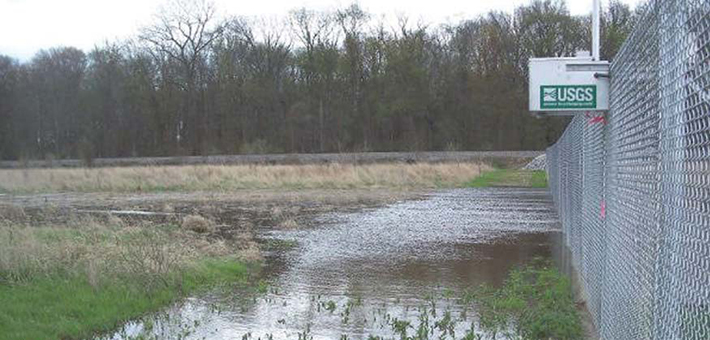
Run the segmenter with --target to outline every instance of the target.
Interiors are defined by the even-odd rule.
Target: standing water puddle
[[[157,338],[162,339],[334,339],[401,338],[404,330],[410,337],[423,328],[434,338],[454,332],[456,338],[462,338],[476,320],[472,304],[460,302],[464,292],[483,284],[500,285],[512,267],[537,257],[550,258],[559,224],[547,190],[510,188],[506,189],[462,189],[436,193],[423,200],[409,201],[355,213],[326,215],[319,218],[319,227],[306,230],[273,233],[265,236],[279,239],[296,240],[299,246],[279,259],[271,259],[266,269],[273,274],[268,291],[261,294],[223,294],[189,299],[153,319],[149,324],[131,323],[107,339]]]

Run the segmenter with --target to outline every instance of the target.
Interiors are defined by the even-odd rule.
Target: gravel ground
[[[525,166],[522,168],[525,170],[546,170],[546,155],[542,154],[536,157]]]
[[[216,165],[265,164],[282,164],[286,165],[339,163],[354,164],[364,164],[394,162],[414,163],[419,162],[452,162],[517,159],[533,158],[543,154],[543,151],[457,151],[455,152],[385,152],[351,153],[297,154],[245,155],[198,156],[180,157],[110,158],[94,159],[92,165],[96,167],[135,166],[184,165],[211,164]],[[84,167],[84,161],[71,159],[69,160],[60,160],[0,161],[0,168],[40,168],[63,167]]]

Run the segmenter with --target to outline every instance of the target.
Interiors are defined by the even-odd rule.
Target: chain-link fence
[[[550,187],[562,221],[565,237],[579,275],[585,300],[603,340],[668,339],[710,340],[710,0],[652,0],[644,9],[637,27],[625,43],[611,66],[611,108],[607,115],[576,115],[558,142],[547,150]]]

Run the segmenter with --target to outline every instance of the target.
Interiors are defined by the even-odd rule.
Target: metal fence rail
[[[710,0],[652,0],[644,10],[636,30],[630,36],[611,66],[611,109],[606,116],[577,115],[558,142],[547,150],[549,184],[563,225],[566,241],[579,274],[587,304],[602,338],[606,340],[643,339],[674,340],[710,340]]]

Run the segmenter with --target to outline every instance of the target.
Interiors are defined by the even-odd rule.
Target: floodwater
[[[478,334],[474,306],[462,301],[463,293],[482,284],[500,285],[511,267],[527,262],[536,257],[550,258],[559,225],[547,190],[512,188],[462,189],[437,192],[421,200],[406,201],[353,213],[321,215],[313,227],[301,230],[264,232],[261,237],[297,241],[295,249],[269,255],[265,269],[269,287],[261,292],[230,292],[192,298],[157,315],[146,325],[141,322],[130,323],[107,339],[129,339],[140,335],[165,339],[364,339],[375,337],[401,338],[403,331],[412,336],[422,323],[432,339],[441,335],[459,338],[472,329]]]

